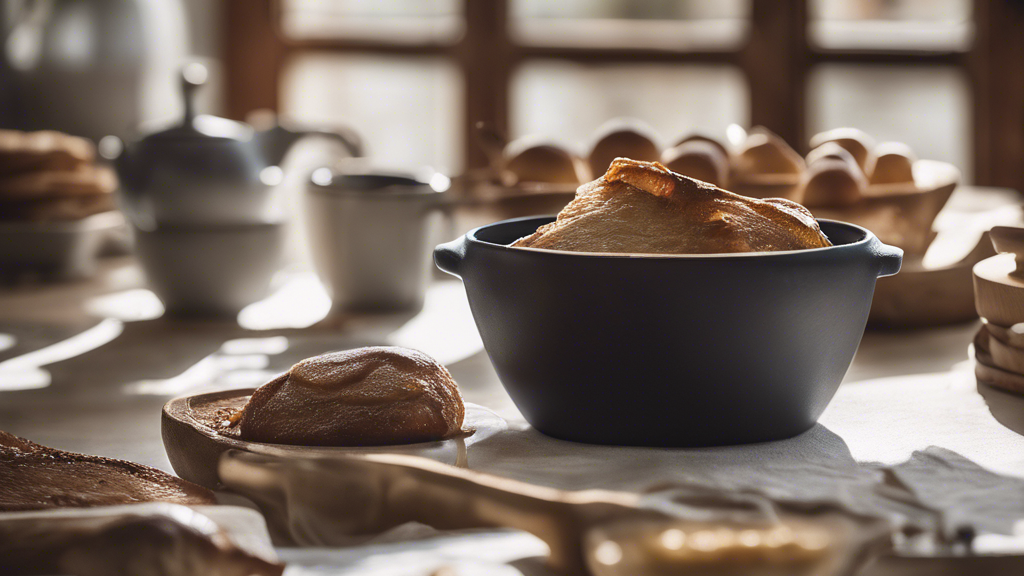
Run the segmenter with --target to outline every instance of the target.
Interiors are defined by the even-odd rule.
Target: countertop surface
[[[160,409],[170,397],[202,391],[257,386],[302,358],[330,351],[380,343],[420,348],[447,365],[467,401],[486,406],[522,430],[527,428],[500,383],[481,344],[460,282],[440,279],[431,286],[424,310],[417,315],[357,316],[324,319],[330,304],[312,273],[299,271],[282,275],[275,295],[244,310],[236,321],[177,320],[161,317],[162,309],[131,257],[105,259],[96,278],[65,284],[10,286],[0,289],[0,429],[51,447],[130,460],[172,471],[160,441]],[[815,429],[805,434],[808,439],[827,437],[831,449],[858,462],[897,463],[930,446],[945,447],[999,474],[1024,478],[1024,398],[976,384],[968,350],[979,321],[935,329],[867,333],[842,387]],[[334,566],[328,573],[374,574],[368,559],[402,550],[412,566],[427,567],[455,557],[468,562],[501,563],[536,549],[538,541],[522,534],[490,533],[475,535],[475,550],[460,549],[461,536],[445,536],[399,549],[385,542],[343,550],[282,551],[285,558],[309,566]]]
[[[62,449],[127,459],[170,470],[158,433],[160,408],[170,397],[210,390],[257,386],[301,359],[324,352],[367,345],[402,345],[427,351],[449,367],[467,400],[488,407],[510,421],[521,417],[494,372],[481,344],[460,282],[446,280],[433,283],[424,309],[419,315],[355,316],[322,320],[329,303],[311,273],[291,273],[276,295],[241,312],[240,322],[164,319],[157,298],[143,286],[142,275],[129,257],[104,261],[100,276],[82,283],[24,286],[0,290],[0,429]],[[857,461],[896,462],[929,445],[948,447],[998,472],[1024,476],[1024,398],[976,384],[968,349],[979,322],[930,329],[867,332],[842,387],[820,422],[842,438]]]

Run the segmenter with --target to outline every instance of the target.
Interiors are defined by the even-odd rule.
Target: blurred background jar
[[[0,119],[4,126],[27,130],[49,129],[97,139],[109,134],[130,138],[140,124],[154,123],[181,115],[174,75],[189,53],[189,33],[183,4],[176,0],[6,0],[0,9],[3,22],[3,80],[0,84],[3,115]]]

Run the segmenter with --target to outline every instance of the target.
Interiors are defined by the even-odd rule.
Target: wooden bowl
[[[859,202],[845,206],[809,208],[816,217],[838,220],[853,223],[869,229],[883,242],[902,248],[908,260],[924,255],[935,236],[932,227],[934,221],[947,202],[960,181],[960,171],[953,165],[943,162],[928,160],[918,160],[914,165],[915,185],[889,185],[869,186]]]
[[[461,235],[477,227],[508,219],[530,216],[557,214],[570,202],[574,199],[578,185],[534,182],[526,182],[513,185],[506,185],[491,178],[485,173],[468,173],[453,183],[450,211],[453,223],[453,236]]]
[[[997,226],[990,231],[996,250],[1004,253],[990,258],[976,265],[973,271],[976,306],[980,315],[993,324],[1009,327],[1019,323],[1024,323],[1024,227]]]
[[[877,283],[869,323],[872,328],[919,328],[971,321],[978,317],[972,270],[976,264],[996,254],[988,233],[995,225],[1019,225],[1023,221],[1017,193],[1010,190],[963,187],[958,190],[933,225],[937,234],[926,255],[906,256],[901,272],[896,276],[883,278]]]
[[[489,410],[478,405],[467,403],[464,429],[469,431],[466,436],[434,442],[400,445],[364,447],[316,447],[248,442],[228,435],[212,427],[214,413],[222,409],[240,409],[256,389],[248,388],[209,393],[173,399],[164,406],[162,413],[162,436],[165,450],[173,468],[179,477],[214,490],[222,488],[217,471],[218,462],[222,453],[231,449],[271,456],[301,458],[361,454],[402,454],[420,456],[450,465],[465,466],[467,446],[487,438],[507,427],[504,420]]]
[[[876,285],[868,321],[871,328],[919,328],[952,324],[976,319],[978,315],[975,305],[974,290],[971,271],[975,264],[995,254],[987,233],[982,233],[974,248],[962,259],[952,264],[936,268],[927,268],[920,258],[905,261],[899,274],[879,279]]]

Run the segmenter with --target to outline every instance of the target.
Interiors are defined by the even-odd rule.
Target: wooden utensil
[[[606,575],[675,574],[743,574],[840,575],[853,573],[876,546],[888,542],[892,532],[886,522],[849,515],[827,506],[808,506],[807,510],[784,509],[755,494],[693,490],[648,496],[599,490],[566,492],[447,466],[421,458],[397,455],[346,456],[328,459],[289,459],[230,450],[221,457],[219,472],[226,488],[251,498],[262,509],[274,534],[302,544],[326,546],[347,542],[354,535],[375,534],[413,520],[442,529],[510,527],[528,531],[544,540],[550,547],[549,565],[561,573]]]
[[[989,322],[984,323],[984,329],[994,338],[1009,346],[1019,349],[1024,350],[1024,325],[1017,325],[1009,327],[1004,327]]]
[[[1024,374],[1024,351],[1005,344],[995,337],[989,337],[989,351],[995,366],[1007,371],[1019,374]]]
[[[1024,227],[996,226],[989,231],[995,250],[1002,253],[978,263],[973,270],[976,309],[987,322],[980,329],[975,339],[975,373],[979,382],[1013,392],[1024,393],[1024,336],[1013,328],[1024,320]]]
[[[1024,371],[1016,370],[1024,361],[1024,350],[1016,348],[1005,343],[996,335],[1009,330],[990,324],[986,324],[981,327],[974,340],[975,374],[978,381],[994,387],[1000,388],[1011,392],[1024,393]],[[993,351],[999,347],[998,359]]]
[[[474,404],[466,404],[465,428],[474,430],[468,437],[426,443],[372,447],[315,447],[260,443],[244,441],[231,434],[225,434],[225,427],[218,426],[215,414],[240,410],[255,389],[239,389],[172,399],[164,406],[161,419],[163,443],[169,459],[179,477],[212,489],[219,489],[221,485],[217,473],[217,464],[221,454],[228,450],[237,450],[285,458],[334,457],[344,454],[392,453],[411,454],[457,466],[465,466],[467,445],[480,441],[506,428],[505,421],[489,410]]]
[[[993,324],[1009,327],[1024,321],[1024,252],[1024,228],[998,226],[989,231],[996,250],[1004,253],[985,260],[977,264],[973,270],[976,308],[979,314]]]

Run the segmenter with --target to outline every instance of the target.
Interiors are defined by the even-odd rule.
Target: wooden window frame
[[[277,0],[225,0],[225,38],[226,106],[229,117],[242,118],[255,109],[278,110],[280,76],[290,56],[312,50],[348,53],[446,56],[460,67],[465,80],[464,151],[466,167],[487,165],[483,152],[476,146],[470,130],[480,120],[507,132],[509,111],[509,86],[511,74],[521,62],[535,58],[554,58],[586,63],[633,62],[727,64],[741,69],[749,85],[751,124],[767,126],[803,151],[808,135],[805,130],[807,75],[813,66],[826,63],[932,66],[952,66],[964,71],[970,87],[974,181],[978,184],[1024,189],[1024,33],[1024,3],[1007,0],[974,0],[974,39],[968,51],[876,50],[836,50],[811,47],[807,38],[808,0],[752,0],[748,38],[733,51],[688,51],[642,48],[580,48],[516,44],[508,32],[508,0],[464,0],[465,35],[456,43],[396,44],[379,41],[336,39],[301,40],[288,38],[280,31],[280,12]]]

